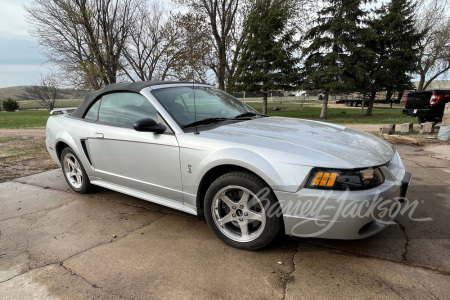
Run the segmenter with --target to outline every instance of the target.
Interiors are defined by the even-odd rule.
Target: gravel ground
[[[1,170],[0,177],[0,182],[8,181],[16,178],[38,173],[58,167],[57,166],[46,152],[45,141],[45,129],[0,129],[0,166]]]

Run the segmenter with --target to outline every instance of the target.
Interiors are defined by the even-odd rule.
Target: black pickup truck
[[[423,91],[411,92],[409,93],[405,102],[405,109],[403,109],[402,113],[408,115],[418,117],[419,123],[428,122],[433,122],[438,123],[442,121],[444,110],[446,103],[450,102],[450,90],[430,90],[428,91]]]

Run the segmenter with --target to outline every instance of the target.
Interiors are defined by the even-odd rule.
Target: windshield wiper
[[[234,117],[234,119],[249,117],[257,116],[266,117],[267,117],[267,115],[263,115],[258,113],[250,112],[247,112],[240,114]]]
[[[222,121],[229,120],[226,118],[208,118],[204,119],[190,123],[186,125],[182,126],[182,128],[186,128],[198,125],[204,125],[208,124],[215,123]]]

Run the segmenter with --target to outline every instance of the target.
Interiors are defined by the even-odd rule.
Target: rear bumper
[[[403,114],[413,116],[433,117],[439,117],[443,115],[443,111],[438,110],[434,109],[403,109],[402,112]]]
[[[60,168],[61,166],[61,164],[56,151],[55,146],[50,140],[49,134],[47,132],[46,143],[46,147],[48,152],[53,160],[57,163]]]
[[[383,184],[373,189],[356,191],[329,191],[303,188],[296,193],[292,193],[277,191],[275,193],[281,205],[285,227],[285,233],[292,236],[350,240],[364,238],[372,235],[395,223],[393,220],[401,208],[401,204],[406,195],[412,175],[405,170],[397,153],[393,159],[397,165],[388,167],[381,167],[386,179]]]

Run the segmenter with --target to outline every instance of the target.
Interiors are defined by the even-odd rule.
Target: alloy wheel
[[[80,164],[75,156],[70,153],[67,153],[64,157],[63,164],[64,162],[64,171],[65,175],[68,180],[68,181],[72,186],[73,187],[77,189],[81,188],[83,184],[83,173],[81,169]]]
[[[264,230],[266,223],[266,212],[263,204],[259,197],[244,187],[234,185],[225,187],[218,192],[213,199],[211,207],[211,212],[215,223],[217,227],[224,235],[233,240],[239,242],[248,242],[254,240],[259,237]]]

